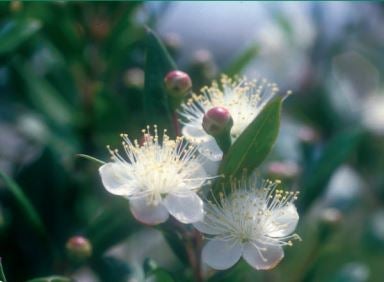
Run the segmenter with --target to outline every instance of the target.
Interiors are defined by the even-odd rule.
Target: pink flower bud
[[[89,258],[92,254],[92,246],[88,239],[82,236],[74,236],[70,238],[69,239],[66,244],[66,248],[68,256],[73,260],[77,262],[82,262]]]
[[[165,76],[164,81],[166,88],[172,96],[183,96],[190,90],[192,86],[192,82],[188,74],[184,72],[176,70],[170,72]]]
[[[204,116],[202,125],[205,131],[209,134],[213,136],[215,136],[221,133],[225,130],[230,130],[233,124],[233,121],[231,116],[229,112],[226,108],[222,107],[214,107],[207,111]]]

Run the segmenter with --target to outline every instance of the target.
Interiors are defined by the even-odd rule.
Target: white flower
[[[297,192],[290,192],[276,189],[279,182],[263,181],[259,189],[255,178],[251,178],[249,181],[243,180],[231,184],[233,192],[228,196],[221,194],[219,202],[215,198],[215,203],[210,202],[206,203],[204,220],[193,225],[203,233],[207,234],[208,242],[202,249],[202,260],[214,269],[223,270],[231,267],[242,257],[254,268],[260,270],[267,270],[276,266],[284,256],[282,246],[292,245],[292,239],[301,239],[297,234],[292,234],[298,222],[299,216],[293,203],[297,196]]]
[[[232,79],[222,74],[220,85],[216,82],[213,82],[211,87],[206,87],[202,88],[202,95],[198,95],[194,94],[186,103],[182,104],[179,113],[182,118],[183,127],[182,132],[189,142],[196,144],[201,144],[199,147],[199,152],[210,159],[216,161],[221,160],[222,153],[214,138],[205,132],[202,126],[204,114],[213,107],[223,107],[227,109],[233,118],[233,126],[231,129],[231,136],[234,141],[254,119],[259,113],[267,102],[273,97],[278,90],[277,85],[269,82],[265,79],[259,80],[248,81],[244,78]]]
[[[161,143],[159,140],[156,125],[154,136],[150,135],[149,130],[143,132],[143,141],[141,147],[136,139],[133,144],[126,134],[122,134],[123,142],[127,160],[120,155],[117,150],[110,150],[112,161],[101,166],[99,170],[103,184],[110,193],[128,198],[130,203],[130,208],[135,218],[140,221],[147,224],[156,224],[166,221],[170,214],[183,223],[190,223],[200,221],[203,216],[203,202],[196,193],[208,178],[202,166],[199,157],[195,158],[196,146],[188,144],[181,138],[172,141],[164,132]]]

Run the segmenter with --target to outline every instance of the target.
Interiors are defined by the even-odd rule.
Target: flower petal
[[[207,174],[200,162],[196,161],[190,161],[191,168],[190,169],[190,173],[185,181],[186,183],[186,188],[191,189],[193,189],[200,188],[204,183],[207,179]]]
[[[131,212],[136,219],[141,222],[146,224],[153,225],[158,224],[164,222],[169,218],[169,214],[166,208],[160,203],[157,205],[151,205],[149,202],[147,197],[137,197],[129,199]]]
[[[287,236],[294,232],[298,222],[299,216],[295,207],[292,203],[282,208],[273,211],[271,218],[271,223],[272,229],[268,232],[268,236],[273,237],[282,237]]]
[[[182,134],[186,137],[188,141],[195,144],[197,143],[206,142],[209,138],[210,136],[206,133],[202,127],[201,123],[194,122],[192,123],[186,124],[182,129]]]
[[[222,270],[230,268],[232,266],[240,259],[243,249],[241,245],[233,242],[224,241],[222,240],[214,239],[209,241],[203,248],[202,253],[202,260],[211,267],[218,270]]]
[[[246,243],[244,246],[243,257],[251,266],[258,270],[266,270],[274,268],[282,259],[284,257],[284,253],[282,247],[278,245],[270,245],[255,243]]]
[[[213,137],[209,136],[210,138],[205,142],[200,143],[198,149],[200,153],[212,161],[220,161],[222,158],[223,154],[220,148]]]
[[[199,221],[194,223],[193,224],[193,225],[196,229],[202,233],[212,235],[217,235],[221,233],[221,230],[219,230],[212,225],[209,224],[203,221]]]
[[[129,183],[131,179],[128,173],[127,174],[128,167],[121,164],[115,163],[106,163],[99,168],[99,172],[102,180],[102,182],[107,191],[113,194],[127,196],[131,194],[130,187]]]
[[[166,198],[163,201],[164,206],[167,208],[168,212],[178,220],[183,223],[191,223],[196,222],[202,220],[203,216],[203,203],[199,196],[195,192],[187,191],[182,193],[174,193],[168,194]]]

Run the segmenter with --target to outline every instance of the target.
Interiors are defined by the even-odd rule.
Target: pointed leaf
[[[47,236],[45,228],[41,219],[34,207],[17,183],[12,179],[0,170],[0,179],[2,179],[15,199],[17,203],[24,215],[27,220],[34,229],[41,235],[45,237]]]
[[[172,113],[170,112],[170,108],[168,100],[168,96],[164,88],[164,76],[170,71],[176,69],[176,66],[169,54],[157,36],[151,30],[147,30],[147,48],[145,68],[144,106],[144,107],[148,124],[157,124],[161,127],[171,129],[169,126],[172,122]]]
[[[238,74],[241,73],[248,64],[259,54],[260,48],[258,45],[254,44],[247,49],[237,57],[234,60],[230,65],[225,72],[227,74],[230,76],[233,76]]]
[[[41,27],[40,21],[33,19],[16,19],[18,20],[13,19],[7,23],[1,28],[0,33],[0,55],[8,53],[12,51],[18,47],[36,33]]]
[[[280,120],[280,114],[282,102],[282,97],[278,96],[267,104],[260,113],[244,131],[231,147],[220,165],[219,172],[227,176],[233,176],[240,175],[245,168],[250,172],[259,165],[266,157],[270,151],[278,135]]]

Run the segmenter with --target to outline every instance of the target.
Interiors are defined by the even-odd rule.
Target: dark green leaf
[[[277,137],[280,123],[280,114],[282,102],[282,97],[278,96],[264,107],[260,113],[244,131],[238,138],[225,156],[220,166],[219,173],[228,176],[238,176],[242,173],[243,169],[247,169],[250,172],[259,165],[266,157],[270,151]]]
[[[0,170],[0,179],[2,179],[15,199],[17,203],[24,215],[27,220],[34,229],[42,236],[46,237],[47,235],[44,225],[40,217],[35,209],[31,203],[17,183],[13,181],[13,180]]]
[[[10,52],[14,50],[23,43],[36,33],[41,27],[40,21],[33,19],[13,19],[6,24],[0,31],[0,55]]]
[[[26,67],[24,68],[16,67],[22,78],[25,83],[26,88],[29,99],[33,105],[52,121],[58,124],[66,127],[73,122],[74,115],[73,110],[67,102],[49,82],[44,79],[37,76],[33,73],[33,71]]]
[[[48,277],[36,278],[26,281],[29,282],[69,282],[73,281],[69,278],[61,276],[52,276]]]
[[[151,30],[147,30],[147,48],[145,68],[144,107],[148,124],[157,124],[163,127],[170,129],[169,127],[172,123],[172,114],[170,110],[170,106],[168,100],[168,96],[164,88],[164,76],[170,71],[177,68],[175,64],[159,39]]]
[[[302,192],[299,198],[298,205],[301,210],[306,210],[317,197],[322,194],[325,189],[328,182],[336,168],[344,162],[356,149],[364,134],[363,130],[357,129],[339,133],[327,144],[322,153],[322,154],[315,164],[309,169],[301,186],[302,188]]]
[[[260,50],[259,46],[257,45],[252,45],[241,54],[237,57],[234,60],[230,65],[225,72],[227,75],[232,76],[239,74],[258,54]]]

